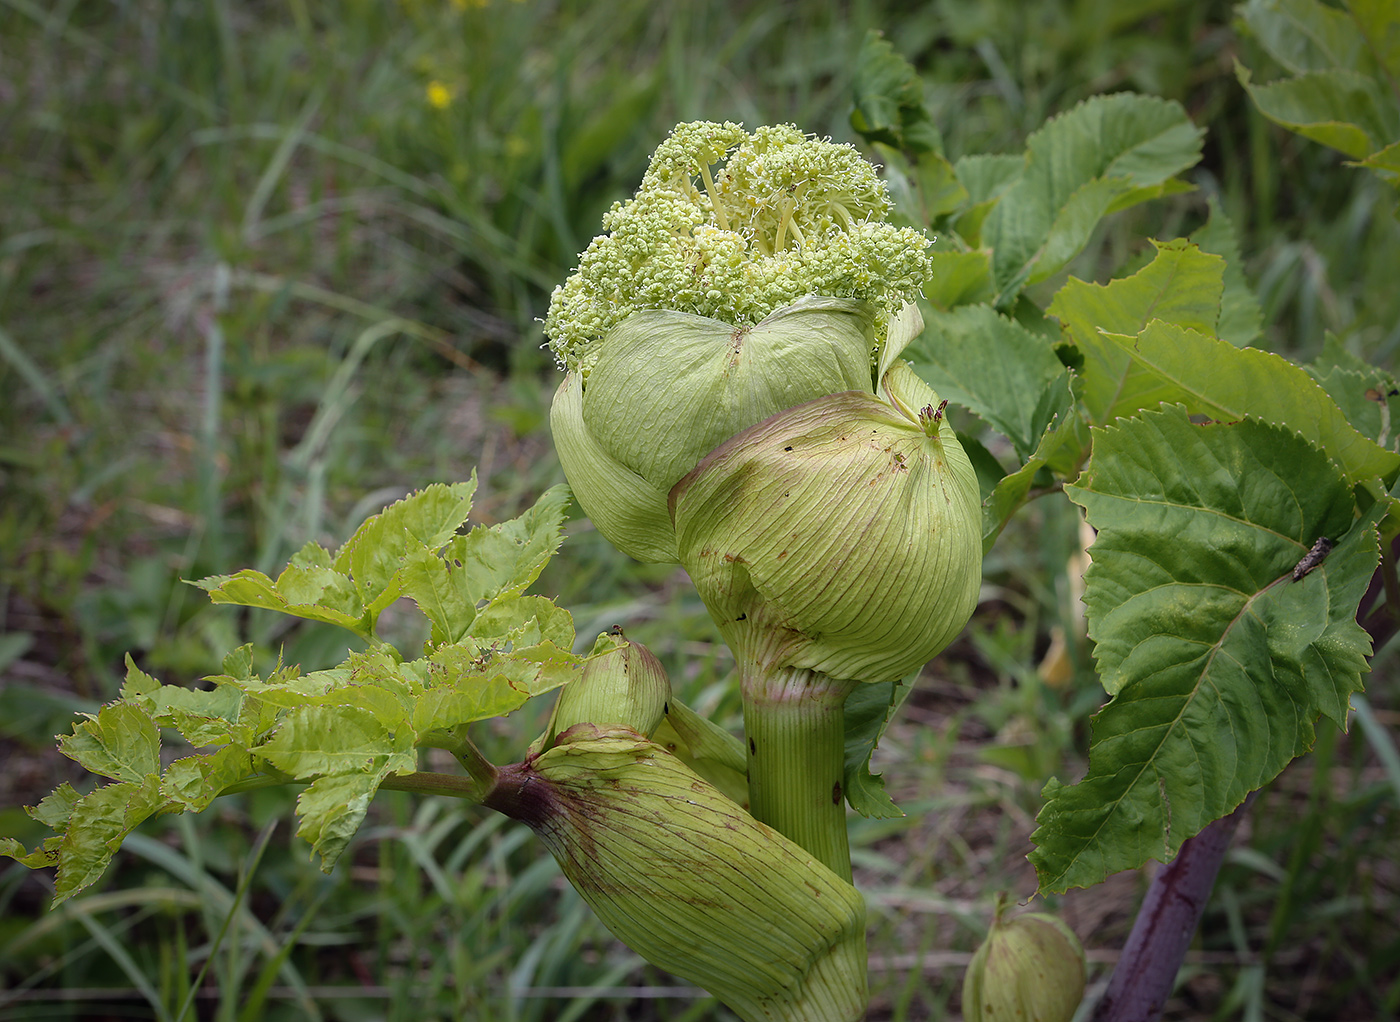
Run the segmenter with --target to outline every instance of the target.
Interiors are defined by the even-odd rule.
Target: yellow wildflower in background
[[[450,103],[452,98],[450,90],[441,81],[433,80],[426,87],[426,97],[429,104],[438,110],[445,109]]]

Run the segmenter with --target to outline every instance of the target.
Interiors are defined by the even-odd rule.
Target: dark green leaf
[[[1082,399],[1092,424],[1107,424],[1119,415],[1132,415],[1142,406],[1138,390],[1142,383],[1131,378],[1137,370],[1128,354],[1103,336],[1104,332],[1136,335],[1155,319],[1213,334],[1224,287],[1224,259],[1208,254],[1183,239],[1155,244],[1157,253],[1151,263],[1134,274],[1102,286],[1071,278],[1056,294],[1047,311],[1056,317],[1085,360],[1079,374],[1083,382]]]
[[[1026,281],[1045,279],[1063,266],[1077,252],[1102,214],[1161,193],[1167,182],[1199,160],[1202,135],[1177,103],[1139,95],[1122,94],[1092,98],[1048,122],[1028,138],[1025,171],[1003,192],[981,230],[982,243],[994,249],[994,276],[1003,295],[1009,297]]]
[[[908,696],[912,682],[912,678],[901,681],[859,685],[844,704],[845,732],[845,761],[843,787],[849,806],[863,817],[881,819],[899,818],[905,815],[887,794],[883,776],[870,773],[870,760],[890,720]]]
[[[1171,406],[1096,432],[1093,456],[1081,482],[1068,490],[1098,532],[1085,582],[1089,628],[1104,685],[1114,698],[1093,720],[1089,775],[1076,785],[1047,784],[1032,857],[1044,889],[1057,891],[1096,883],[1114,871],[1173,857],[1182,842],[1228,812],[1312,744],[1319,714],[1344,725],[1349,694],[1359,688],[1371,642],[1354,617],[1378,561],[1377,521],[1386,511],[1380,502],[1358,521],[1350,484],[1324,453],[1290,430],[1252,420],[1196,426],[1182,407]],[[1294,582],[1294,567],[1323,536],[1337,544],[1317,569]]]
[[[1047,388],[1060,387],[1069,375],[1048,342],[986,305],[969,305],[946,311],[925,307],[926,330],[902,353],[918,374],[936,390],[940,397],[968,408],[1010,439],[1022,459],[1029,455],[1039,440],[1046,421],[1037,421],[1037,412]]]

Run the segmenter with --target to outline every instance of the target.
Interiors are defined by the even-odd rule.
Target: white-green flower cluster
[[[655,153],[634,199],[614,205],[602,221],[607,232],[592,241],[574,274],[554,292],[544,327],[562,367],[587,372],[596,356],[593,344],[630,313],[648,309],[676,310],[747,326],[806,295],[866,300],[878,309],[876,335],[882,338],[888,318],[917,297],[929,272],[928,240],[920,231],[883,222],[893,205],[874,168],[851,146],[809,137],[792,125],[763,126],[750,135],[738,124],[699,121],[678,125]]]

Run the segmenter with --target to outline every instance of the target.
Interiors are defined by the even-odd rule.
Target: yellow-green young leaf
[[[1048,340],[985,305],[967,305],[945,312],[925,306],[922,310],[927,325],[924,331],[903,353],[917,374],[945,399],[968,408],[1009,439],[1023,459],[1033,451],[1054,411],[1041,404],[1048,392],[1065,392],[1068,374]]]
[[[572,618],[568,611],[555,605],[546,597],[532,596],[504,596],[495,599],[484,607],[473,624],[470,634],[479,645],[490,642],[502,646],[509,643],[518,649],[547,641],[564,648],[571,648],[575,635]]]
[[[1082,400],[1092,424],[1108,424],[1117,415],[1132,415],[1142,405],[1137,396],[1133,362],[1119,347],[1102,336],[1103,332],[1135,335],[1155,319],[1213,334],[1220,312],[1226,265],[1221,257],[1207,253],[1183,239],[1167,242],[1153,242],[1157,250],[1152,262],[1133,275],[1100,285],[1070,278],[1056,294],[1047,311],[1057,319],[1084,359],[1078,374],[1082,381]]]
[[[1252,348],[1241,349],[1188,329],[1155,320],[1135,337],[1105,332],[1105,339],[1117,345],[1142,372],[1141,407],[1164,401],[1182,401],[1192,413],[1223,420],[1237,420],[1249,415],[1287,426],[1324,449],[1353,482],[1378,477],[1391,478],[1400,468],[1400,454],[1384,449],[1357,431],[1322,387],[1302,369],[1278,355]]]
[[[346,577],[325,569],[294,569],[289,567],[284,573],[292,583],[292,598],[281,592],[277,583],[264,574],[252,569],[244,569],[232,575],[207,577],[193,584],[206,590],[212,603],[255,607],[337,625],[367,637],[370,630],[357,604],[346,606],[344,585],[326,576]],[[318,590],[308,583],[308,572],[321,572],[325,587]],[[326,591],[326,587],[330,589],[329,606],[316,602]]]
[[[1209,199],[1209,217],[1207,223],[1192,234],[1190,239],[1202,252],[1217,255],[1225,259],[1224,277],[1219,316],[1215,325],[1215,335],[1238,347],[1250,344],[1258,335],[1262,326],[1263,314],[1259,301],[1246,280],[1235,230],[1215,197]]]
[[[0,854],[13,859],[30,869],[36,869],[57,866],[60,860],[59,853],[62,838],[56,835],[46,838],[34,851],[28,851],[21,842],[12,837],[0,837]]]
[[[390,731],[367,710],[353,706],[303,706],[291,710],[282,720],[275,734],[253,752],[277,769],[298,779],[305,779],[324,775],[357,773],[378,774],[416,769],[416,762],[411,735],[405,727],[401,734]]]
[[[160,790],[160,777],[152,773],[138,780],[117,782],[99,787],[79,801],[74,807],[59,846],[59,858],[55,884],[55,905],[88,886],[100,877],[127,834],[143,821],[167,807]]]
[[[238,723],[244,695],[234,684],[220,684],[209,690],[193,690],[174,685],[165,685],[138,669],[128,653],[127,660],[128,672],[121,691],[122,699],[149,714],[158,726],[177,728],[185,739],[193,746],[219,745],[231,742],[247,743],[252,740],[247,730]]]
[[[414,704],[412,726],[418,735],[512,712],[532,697],[556,689],[579,676],[581,658],[569,652],[568,645],[561,647],[545,642],[508,653],[495,652],[489,646],[475,651],[465,643],[439,649],[430,656],[430,686]]]
[[[1113,698],[1093,719],[1088,776],[1075,785],[1048,784],[1031,855],[1043,889],[1058,891],[1097,883],[1111,872],[1173,857],[1183,841],[1226,813],[1312,745],[1319,714],[1344,726],[1350,692],[1359,689],[1371,641],[1354,616],[1378,561],[1377,521],[1387,510],[1382,502],[1358,520],[1351,484],[1323,452],[1292,431],[1253,420],[1198,425],[1177,405],[1095,431],[1094,454],[1079,483],[1066,489],[1097,531],[1085,593],[1089,631],[1103,682]],[[1295,581],[1295,567],[1324,538],[1336,544],[1321,563]]]
[[[329,873],[364,820],[369,804],[388,771],[383,772],[342,774],[319,777],[300,794],[297,801],[297,814],[301,821],[297,833],[312,845],[313,853],[321,855],[321,869]]]
[[[449,562],[466,574],[466,595],[474,604],[503,595],[518,595],[535,580],[562,543],[562,527],[571,497],[568,486],[558,485],[547,489],[529,510],[515,519],[489,527],[479,526],[466,535],[455,538],[444,553]],[[483,634],[474,627],[473,634]]]
[[[32,818],[56,831],[61,831],[66,828],[73,809],[83,797],[66,781],[36,805],[26,809],[27,814]]]
[[[474,471],[470,481],[453,484],[433,484],[406,497],[366,520],[338,552],[334,561],[335,570],[351,577],[362,600],[367,606],[383,601],[386,595],[397,590],[397,574],[407,556],[421,547],[439,551],[453,537],[469,515],[476,482]]]
[[[1045,279],[1078,251],[1102,213],[1160,194],[1159,187],[1199,160],[1202,134],[1178,103],[1127,93],[1093,98],[1051,120],[1028,138],[1025,170],[1001,195],[982,226],[980,243],[993,248],[995,278],[1002,295],[1009,298],[1028,279]]]
[[[474,581],[459,563],[445,558],[424,546],[406,557],[400,576],[403,595],[413,600],[428,619],[432,627],[431,641],[435,644],[449,644],[460,640],[471,626],[476,614],[476,595]]]
[[[247,749],[238,745],[226,745],[208,754],[184,757],[176,760],[167,767],[160,781],[160,792],[163,799],[184,811],[201,813],[227,787],[252,774],[251,758]]]
[[[72,734],[59,739],[60,751],[93,773],[120,781],[138,782],[159,771],[159,736],[155,723],[149,714],[132,703],[118,702],[103,707],[96,716],[83,714],[88,719],[76,725]]]

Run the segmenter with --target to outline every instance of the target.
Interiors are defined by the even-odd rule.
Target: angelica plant
[[[556,395],[551,420],[562,464],[581,505],[615,546],[641,560],[681,561],[737,658],[744,704],[750,809],[844,877],[851,877],[845,822],[844,702],[862,682],[890,684],[943,648],[970,617],[981,578],[976,475],[943,416],[941,400],[896,358],[922,325],[914,305],[929,271],[929,240],[919,231],[885,222],[893,205],[874,167],[852,147],[806,136],[791,125],[761,127],[750,134],[732,122],[679,124],[658,148],[634,198],[613,207],[572,277],[554,293],[545,329],[567,374]]]

